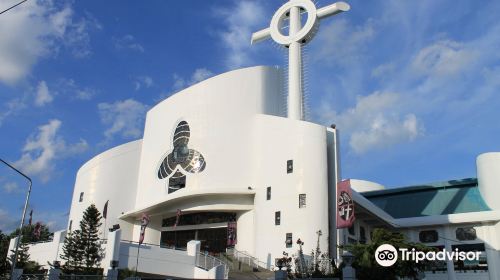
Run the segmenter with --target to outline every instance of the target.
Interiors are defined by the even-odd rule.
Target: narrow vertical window
[[[361,244],[366,244],[367,240],[366,235],[366,231],[364,227],[362,226],[360,226],[359,229],[359,240]]]
[[[271,187],[267,187],[266,198],[267,200],[271,200]]]
[[[286,248],[291,248],[293,244],[292,233],[286,233]]]
[[[293,160],[288,160],[287,163],[287,173],[293,173]]]
[[[299,208],[305,208],[306,206],[306,194],[299,194]]]
[[[72,227],[72,220],[70,220],[68,229],[71,233]]]
[[[82,192],[80,193],[79,202],[83,202],[84,192]]]
[[[353,236],[357,235],[356,234],[355,229],[355,225],[353,224],[352,226],[348,228],[348,233]]]
[[[281,216],[280,211],[276,211],[275,214],[275,225],[280,225],[281,220]]]

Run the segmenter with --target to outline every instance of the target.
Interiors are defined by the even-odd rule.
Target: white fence
[[[175,277],[188,278],[218,279],[223,278],[227,279],[229,269],[226,263],[214,257],[200,253],[200,241],[190,241],[188,244],[188,250],[169,249],[153,244],[142,244],[140,245],[136,242],[120,240],[120,230],[113,232],[109,233],[107,242],[102,243],[103,252],[101,266],[106,272],[112,261],[118,261],[118,268],[127,268],[150,274],[163,275]],[[60,256],[64,242],[65,231],[55,232],[54,241],[32,244],[29,247],[29,254],[31,259],[48,268],[48,262],[51,263],[56,260],[60,260]],[[13,249],[15,245],[15,239],[12,239],[9,250]]]
[[[135,270],[136,266],[138,271],[152,274],[172,276],[186,278],[192,278],[194,275],[195,260],[196,256],[191,256],[185,251],[163,248],[157,245],[143,244],[134,243],[126,241],[120,241],[119,258],[119,268],[126,267]],[[139,261],[137,264],[137,257],[139,253]]]
[[[224,269],[224,279],[228,279],[229,267],[226,263],[219,259],[204,253],[198,252],[196,258],[196,266],[205,270],[209,271],[221,265]]]
[[[255,269],[262,268],[269,270],[274,270],[274,265],[263,262],[252,256],[246,252],[242,251],[239,251],[233,248],[231,249],[226,250],[227,255],[232,255],[237,261],[247,265]],[[234,261],[233,264],[234,266]]]

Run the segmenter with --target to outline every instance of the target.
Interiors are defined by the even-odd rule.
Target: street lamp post
[[[11,278],[12,279],[14,274],[14,270],[16,266],[19,244],[21,241],[22,228],[24,224],[25,215],[27,210],[28,205],[31,191],[32,187],[32,180],[26,175],[8,163],[2,159],[0,157],[0,161],[12,169],[25,178],[29,181],[29,187],[24,206],[23,211],[21,222],[19,228],[18,236],[18,240],[17,240],[14,252],[14,257],[12,261]]]

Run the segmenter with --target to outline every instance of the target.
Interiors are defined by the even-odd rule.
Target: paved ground
[[[229,275],[229,279],[274,279],[274,272],[270,271],[254,272],[246,272],[234,271],[230,271]]]

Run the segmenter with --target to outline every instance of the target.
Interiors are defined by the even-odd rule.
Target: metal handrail
[[[248,266],[258,269],[259,267],[262,268],[269,270],[274,270],[274,265],[270,264],[269,265],[266,263],[259,260],[258,258],[251,255],[248,252],[244,251],[239,251],[233,248],[231,250],[233,251],[233,255],[238,261],[242,261],[242,259],[244,264],[248,259]],[[228,252],[229,250],[225,251]]]
[[[162,245],[149,243],[141,243],[141,245],[144,245],[158,247],[165,249],[168,249],[182,251],[187,251],[187,248],[170,246],[166,245]],[[121,242],[133,244],[139,244],[139,242],[131,240],[128,240],[122,239]]]
[[[229,268],[228,264],[220,259],[217,258],[202,252],[198,252],[196,256],[196,266],[206,270],[208,271],[209,270],[220,265],[224,266],[225,279],[229,278],[228,277],[229,272]]]

